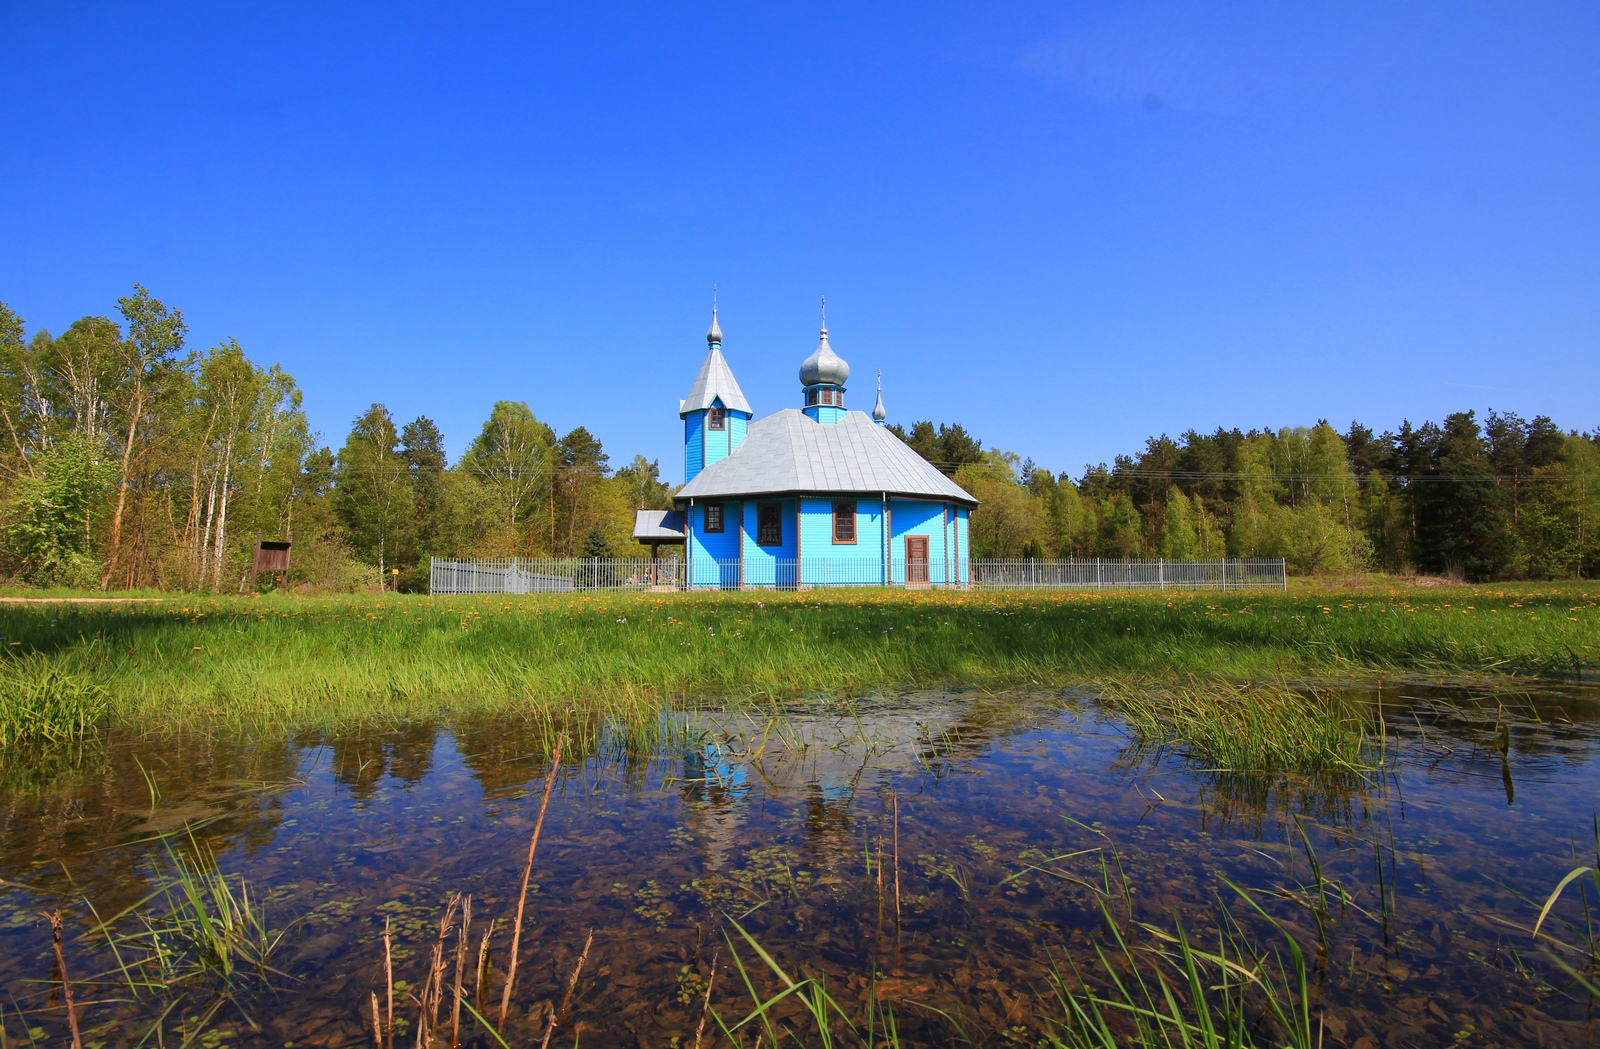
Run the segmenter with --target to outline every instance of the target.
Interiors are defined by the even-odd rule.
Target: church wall
[[[795,581],[796,529],[795,499],[780,500],[748,500],[743,505],[743,547],[744,585],[749,586],[793,586]],[[758,505],[774,501],[780,502],[783,525],[783,546],[767,547],[758,545]]]
[[[705,425],[704,460],[702,467],[709,466],[727,457],[743,438],[744,419],[732,412],[726,412],[724,418],[724,428],[720,430],[711,429],[702,416],[702,425]],[[721,403],[719,398],[715,403]]]
[[[737,501],[724,502],[724,530],[721,534],[705,532],[705,505],[697,503],[692,509],[693,525],[692,586],[738,586],[739,537],[738,532],[740,505]]]
[[[945,579],[947,551],[946,503],[920,500],[891,499],[891,523],[893,536],[891,546],[894,582],[905,583],[906,563],[905,538],[909,536],[923,536],[928,538],[929,568],[930,582],[941,585]]]
[[[801,557],[802,583],[824,585],[881,584],[883,559],[882,502],[878,497],[845,496],[857,503],[856,524],[857,543],[839,544],[833,541],[833,497],[803,497],[801,517]]]
[[[712,431],[707,425],[705,411],[692,413],[685,421],[685,481],[691,480],[705,467],[725,458],[742,443],[747,433],[749,416],[731,411],[725,414],[725,429]]]
[[[849,411],[845,408],[836,406],[813,405],[802,408],[803,413],[819,423],[828,424],[836,423],[845,417]]]
[[[685,447],[686,451],[685,468],[685,483],[693,479],[704,466],[702,442],[702,428],[704,424],[704,411],[690,413],[685,420]]]
[[[970,583],[969,510],[964,507],[957,507],[954,531],[955,549],[958,560],[952,563],[952,577],[962,583]]]

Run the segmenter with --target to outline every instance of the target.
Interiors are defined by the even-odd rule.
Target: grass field
[[[1335,679],[1386,673],[1573,675],[1600,663],[1600,591],[1578,585],[1320,590],[1299,585],[1289,592],[1105,595],[1059,592],[964,593],[836,590],[800,593],[586,594],[491,598],[202,598],[188,595],[130,604],[0,603],[0,743],[39,736],[43,724],[112,720],[151,728],[194,724],[290,726],[356,717],[395,718],[433,711],[507,708],[554,711],[582,702],[587,708],[637,716],[678,697],[779,698],[823,692],[856,693],[949,684],[988,688],[1124,681]]]

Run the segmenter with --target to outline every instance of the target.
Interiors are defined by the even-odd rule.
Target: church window
[[[723,408],[718,406],[712,406],[708,412],[708,425],[710,430],[723,430],[725,427],[725,413]]]
[[[819,391],[814,388],[806,390],[806,402],[807,406],[816,406],[819,402]]]
[[[720,503],[705,504],[705,526],[704,531],[708,533],[724,533],[724,505]]]
[[[833,541],[837,544],[854,544],[856,540],[856,517],[857,503],[839,501],[833,503]]]
[[[762,504],[758,508],[757,544],[763,546],[783,546],[782,528],[782,508],[780,504]]]

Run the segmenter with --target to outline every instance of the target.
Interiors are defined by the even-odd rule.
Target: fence
[[[1280,558],[1264,559],[1225,559],[1205,561],[1121,560],[1094,559],[1057,561],[1035,560],[976,560],[972,562],[973,586],[985,589],[1026,589],[1031,588],[1192,590],[1281,589],[1287,588],[1286,562]]]
[[[917,588],[955,586],[981,589],[1180,590],[1285,589],[1287,581],[1284,559],[1232,559],[1193,561],[1085,559],[1081,560],[894,560],[887,564],[872,558],[755,558],[743,560],[680,559],[512,559],[431,560],[430,591],[434,595],[555,592],[586,590],[776,589],[890,586]]]
[[[683,584],[682,562],[676,559],[664,560],[599,558],[577,559],[504,559],[430,560],[430,593],[439,595],[504,593],[517,594],[604,589],[646,590],[656,588],[681,589]]]

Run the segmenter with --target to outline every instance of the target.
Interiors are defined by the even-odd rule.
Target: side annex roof
[[[632,538],[643,541],[683,542],[686,536],[684,514],[681,510],[637,510]]]
[[[939,471],[888,430],[876,424],[865,412],[851,411],[836,423],[820,424],[796,409],[785,409],[750,423],[745,439],[731,455],[704,468],[674,496],[679,500],[795,493],[879,493],[949,500],[973,507],[979,501]]]

